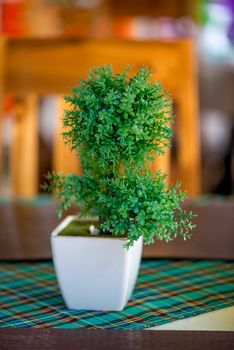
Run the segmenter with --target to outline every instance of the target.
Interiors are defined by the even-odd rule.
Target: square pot
[[[59,236],[59,233],[77,216],[68,216],[52,233],[51,239],[53,259],[55,269],[59,286],[66,305],[70,309],[98,310],[115,311],[121,311],[127,303],[133,291],[138,273],[141,258],[143,241],[142,236],[131,248],[127,249],[123,246],[127,239],[113,236],[107,237],[102,237],[101,235],[84,237],[80,236]]]

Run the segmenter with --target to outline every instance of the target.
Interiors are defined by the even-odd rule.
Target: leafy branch
[[[180,190],[179,184],[167,188],[165,181],[166,175],[159,172],[153,173],[146,164],[152,161],[155,156],[164,154],[165,148],[169,147],[172,134],[172,100],[159,82],[153,82],[149,80],[152,73],[148,67],[142,67],[135,76],[129,77],[129,67],[123,73],[114,75],[111,66],[94,67],[89,73],[87,79],[80,80],[79,85],[73,88],[71,95],[64,97],[69,107],[64,113],[63,124],[66,130],[63,134],[64,140],[80,159],[84,170],[83,175],[79,176],[72,174],[66,176],[54,173],[48,174],[46,189],[50,192],[54,192],[60,202],[59,215],[73,203],[78,204],[84,215],[93,215],[101,218],[101,229],[112,234],[123,234],[128,236],[127,246],[131,246],[140,236],[144,236],[145,243],[150,244],[156,239],[170,241],[181,235],[185,240],[191,236],[189,232],[193,227],[191,221],[193,214],[184,212],[180,206],[180,201],[185,200],[185,193]]]

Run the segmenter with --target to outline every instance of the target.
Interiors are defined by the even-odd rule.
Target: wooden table
[[[216,350],[234,348],[234,332],[174,331],[150,330],[145,331],[89,330],[27,329],[1,328],[0,333],[0,350],[21,349],[25,350],[30,349],[88,349],[92,350],[119,349],[142,349],[146,350],[155,349],[179,349],[209,349]],[[58,222],[55,213],[55,204],[41,205],[32,205],[28,203],[11,202],[0,206],[0,260],[28,260],[47,259],[51,257],[49,238],[51,231]],[[234,221],[233,217],[234,201],[216,201],[207,205],[196,203],[187,203],[186,207],[193,210],[199,215],[197,219],[197,228],[194,233],[193,239],[185,243],[178,240],[171,245],[158,243],[144,250],[144,257],[201,258],[211,258],[234,259]]]
[[[158,349],[163,350],[196,350],[200,349],[209,350],[231,350],[234,346],[234,332],[193,332],[189,331],[185,332],[181,331],[123,331],[97,330],[65,330],[51,329],[47,330],[39,329],[0,329],[0,346],[1,350],[11,350],[15,349],[24,350],[71,350],[77,349],[82,350],[154,350]]]

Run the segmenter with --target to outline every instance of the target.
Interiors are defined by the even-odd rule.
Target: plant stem
[[[101,229],[101,224],[105,223],[104,222],[104,221],[103,217],[99,217],[98,220],[99,218],[99,223],[100,235],[111,235],[111,232],[110,231]]]

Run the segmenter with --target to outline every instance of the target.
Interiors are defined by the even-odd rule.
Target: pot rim
[[[89,221],[98,222],[98,219],[93,217],[88,217],[80,218],[79,216],[75,215],[69,215],[57,225],[51,234],[51,239],[91,239],[114,240],[128,241],[128,237],[118,237],[114,235],[111,235],[110,237],[98,235],[83,236],[79,236],[59,235],[60,232],[72,221],[76,218],[77,221]]]

